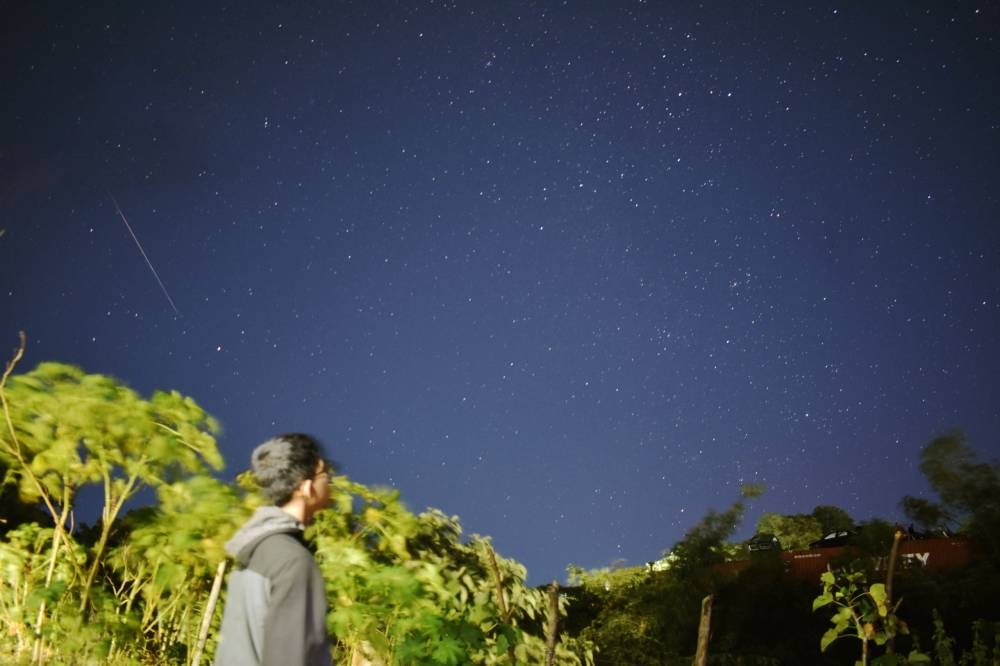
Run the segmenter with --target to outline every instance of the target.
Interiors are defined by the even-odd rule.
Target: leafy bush
[[[203,619],[218,622],[222,604],[210,609],[206,603],[225,556],[222,545],[259,503],[250,475],[241,475],[236,485],[220,482],[209,474],[223,465],[214,437],[218,425],[194,401],[175,392],[158,392],[146,400],[111,377],[87,374],[72,366],[46,362],[24,375],[12,375],[23,346],[0,380],[0,400],[6,427],[0,431],[0,464],[5,471],[4,487],[17,487],[23,518],[41,520],[8,525],[0,549],[0,616],[6,629],[0,637],[0,661],[4,662],[188,664],[201,649],[211,659],[216,637],[209,632],[205,646],[198,638]],[[433,510],[417,515],[408,511],[395,492],[369,488],[341,476],[332,479],[334,507],[320,513],[306,535],[313,540],[330,597],[329,630],[337,639],[336,654],[344,663],[358,653],[384,664],[448,664],[545,663],[550,655],[558,664],[593,664],[592,650],[584,640],[563,636],[548,655],[545,632],[551,613],[564,617],[567,600],[559,600],[553,612],[546,591],[526,587],[524,566],[495,554],[489,539],[477,536],[464,541],[458,520]],[[103,501],[99,523],[81,530],[72,523],[78,495],[88,485],[99,488]],[[152,488],[156,503],[124,514],[122,509],[144,488]]]

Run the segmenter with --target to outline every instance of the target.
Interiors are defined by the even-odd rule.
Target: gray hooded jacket
[[[228,590],[215,662],[216,666],[287,665],[329,666],[332,662],[329,641],[325,630],[326,602],[323,579],[312,555],[302,541],[303,526],[281,508],[270,506],[259,508],[246,524],[225,545],[226,551],[237,560],[237,568],[230,576]]]

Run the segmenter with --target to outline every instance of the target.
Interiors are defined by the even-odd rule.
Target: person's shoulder
[[[300,553],[310,554],[302,538],[301,533],[291,532],[283,532],[270,535],[262,540],[257,547],[259,552],[262,548],[264,552],[297,554]]]
[[[312,554],[303,543],[300,536],[293,532],[271,534],[266,537],[258,544],[249,563],[249,567],[269,576],[284,568],[300,563],[313,562]]]

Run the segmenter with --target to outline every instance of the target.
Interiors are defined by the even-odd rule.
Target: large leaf
[[[814,611],[831,603],[833,603],[834,599],[832,595],[828,593],[824,593],[814,599],[812,609]]]
[[[448,665],[463,663],[465,652],[461,643],[453,638],[447,636],[440,639],[431,654],[432,658],[438,663]]]
[[[820,643],[821,651],[825,651],[829,645],[835,641],[839,637],[840,633],[835,627],[827,630],[822,637]]]
[[[882,617],[886,617],[888,610],[886,606],[887,593],[886,592],[885,585],[881,583],[876,583],[871,586],[869,590],[870,595],[876,604],[878,610],[878,614]]]

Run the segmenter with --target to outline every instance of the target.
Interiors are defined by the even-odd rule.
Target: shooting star
[[[176,315],[180,317],[180,313],[164,284],[150,260],[136,235],[114,196],[113,196],[109,190],[108,194],[114,205],[118,214],[121,218],[142,255],[146,263],[160,287],[162,291]]]

